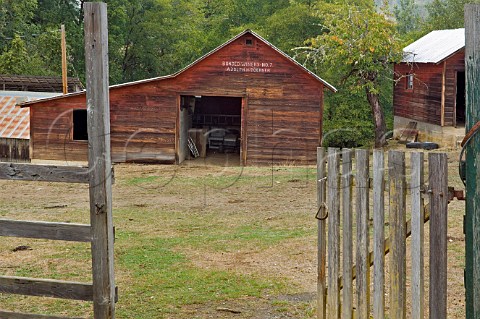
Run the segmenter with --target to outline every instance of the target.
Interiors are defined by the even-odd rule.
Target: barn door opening
[[[456,126],[464,126],[465,124],[465,72],[457,72],[457,76],[456,99]]]
[[[198,158],[205,159],[207,162],[222,165],[235,166],[241,163],[240,156],[242,149],[242,97],[220,96],[208,96],[200,95],[194,96],[182,95],[180,98],[180,126],[179,135],[180,139],[178,144],[179,148],[179,163],[186,159],[195,159],[195,155],[190,148],[188,144],[194,144],[198,154]]]

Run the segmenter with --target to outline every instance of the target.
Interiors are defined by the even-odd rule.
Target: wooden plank
[[[76,317],[63,317],[47,315],[28,314],[24,313],[16,313],[4,311],[0,311],[0,318],[5,319],[82,319],[84,318]]]
[[[339,318],[340,310],[340,290],[338,280],[340,269],[340,190],[339,167],[339,150],[335,148],[328,148],[328,167],[327,190],[328,224],[328,254],[327,252],[328,276],[327,313],[328,318]]]
[[[368,150],[356,150],[356,193],[357,235],[357,246],[356,261],[357,275],[356,279],[357,297],[357,314],[356,318],[361,319],[370,319],[370,276],[369,249],[369,154]]]
[[[390,319],[406,319],[406,226],[406,192],[405,169],[405,153],[394,151],[389,151],[388,156],[389,180],[390,193],[389,200],[389,217],[391,253],[390,264]]]
[[[67,223],[42,222],[36,221],[19,221],[0,219],[0,236],[31,238],[69,241],[86,242],[91,242],[91,230],[90,225],[75,224]]]
[[[87,301],[93,301],[93,293],[92,284],[54,280],[38,279],[19,277],[0,276],[0,292],[3,293],[24,295],[42,297],[47,297],[67,299]]]
[[[384,291],[385,281],[385,230],[384,232],[385,222],[384,195],[385,193],[384,174],[384,154],[383,150],[375,149],[373,155],[373,238],[373,273],[374,271],[373,278],[373,319],[383,319],[385,312],[385,295]]]
[[[431,319],[447,319],[447,220],[448,198],[448,168],[447,155],[442,153],[429,153],[429,176],[431,216],[430,217],[430,264],[429,313]]]
[[[343,291],[342,314],[342,319],[351,319],[353,316],[353,311],[354,307],[353,302],[353,282],[351,269],[353,264],[353,244],[352,231],[353,227],[352,204],[352,159],[353,151],[348,149],[343,149],[342,154],[342,176],[341,181],[342,195],[342,206],[343,226],[342,230],[343,240],[343,262],[342,266],[343,274]]]
[[[480,175],[480,134],[476,133],[466,147],[466,193],[469,195],[466,197],[465,236],[465,247],[466,259],[465,276],[466,298],[466,318],[472,318],[476,319],[480,318],[480,252],[480,206],[480,197],[478,191]],[[465,7],[465,55],[465,59],[466,81],[466,133],[468,133],[480,119],[480,92],[479,88],[480,70],[480,40],[479,36],[480,4],[467,4]]]
[[[420,152],[415,152],[411,154],[411,230],[411,247],[412,269],[411,290],[412,288],[412,319],[424,319],[424,231],[424,205],[422,195],[424,188],[424,154]]]
[[[114,246],[112,207],[112,177],[111,172],[110,119],[108,68],[108,44],[107,7],[105,3],[92,3],[86,2],[84,6],[84,14],[86,77],[87,120],[88,124],[89,148],[90,185],[89,189],[90,197],[90,212],[92,232],[92,263],[93,285],[94,319],[115,319]]]
[[[391,244],[390,245],[391,240],[391,237],[389,237],[385,239],[385,253],[384,251],[385,257],[388,253],[389,255]],[[424,207],[424,214],[425,216],[424,223],[427,223],[430,219],[430,210],[429,206],[425,206],[427,207]],[[411,235],[411,220],[406,221],[406,238],[410,237]],[[370,267],[374,265],[374,254],[373,250],[369,252]],[[353,265],[352,270],[352,279],[356,279],[357,274],[356,265]],[[343,288],[342,284],[343,280],[341,275],[339,278],[340,287],[341,289]]]
[[[326,215],[326,153],[324,148],[318,147],[317,150],[317,200],[318,212],[317,216],[321,218],[317,222],[318,226],[317,259],[318,257],[317,280],[317,319],[326,319],[326,262],[326,244],[327,240],[326,235],[326,219],[322,218]]]
[[[88,168],[83,167],[65,166],[42,165],[11,163],[0,163],[0,179],[9,180],[34,181],[55,182],[78,183],[89,183],[89,173]]]
[[[442,85],[441,102],[440,121],[442,128],[445,124],[445,102],[446,80],[446,76],[447,60],[444,60],[443,64],[442,77]]]

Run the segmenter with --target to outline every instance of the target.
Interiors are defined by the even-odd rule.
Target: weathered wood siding
[[[394,88],[394,115],[432,124],[441,125],[442,93],[444,62],[438,64],[428,63],[407,64],[405,63],[396,64],[394,68],[397,82]],[[445,86],[444,126],[455,126],[455,121],[456,87],[457,83],[456,76],[456,72],[465,70],[464,63],[464,50],[461,50],[446,60]],[[413,89],[407,89],[406,80],[406,75],[410,73],[414,73],[414,84]]]
[[[445,126],[456,126],[456,116],[455,109],[456,105],[457,83],[457,72],[465,72],[465,54],[464,49],[451,57],[447,60],[446,71],[446,82],[447,84],[445,88]]]
[[[30,162],[29,151],[30,140],[26,139],[2,138],[0,138],[0,162]]]
[[[157,93],[154,83],[147,83],[110,90],[111,118],[111,139],[112,157],[115,162],[135,161],[174,161],[176,101],[174,96],[169,98]],[[31,123],[32,159],[40,159],[70,161],[86,161],[88,156],[88,142],[73,140],[73,109],[86,109],[85,94],[40,103],[31,109]]]
[[[174,161],[176,152],[176,140],[179,134],[178,107],[180,95],[234,96],[243,98],[243,136],[245,164],[265,164],[275,162],[315,163],[316,157],[316,147],[320,145],[323,104],[323,83],[268,45],[251,34],[247,33],[175,76],[114,87],[110,88],[112,157],[117,163],[132,160],[155,161]],[[72,141],[72,109],[85,108],[85,95],[78,95],[34,104],[31,108],[31,134],[33,152],[32,158],[67,160],[87,160],[87,143],[82,141]],[[247,39],[252,40],[251,44],[246,43]]]

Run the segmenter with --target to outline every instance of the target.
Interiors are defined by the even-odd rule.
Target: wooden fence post
[[[352,203],[352,157],[353,151],[345,148],[342,152],[342,176],[341,180],[342,194],[343,232],[343,293],[342,316],[343,319],[351,319],[353,315],[353,298],[352,271],[351,271],[353,264],[353,243],[352,232],[353,226]]]
[[[447,220],[448,198],[448,166],[446,154],[433,153],[429,155],[429,187],[431,212],[430,219],[430,264],[429,313],[431,319],[447,319]]]
[[[396,151],[389,151],[388,156],[389,178],[389,204],[390,210],[389,212],[391,245],[390,250],[391,255],[390,258],[391,262],[390,271],[390,319],[406,319],[406,248],[405,244],[406,236],[406,191],[405,168],[405,153]]]
[[[480,175],[480,134],[477,132],[466,146],[466,215],[465,219],[466,257],[465,282],[466,286],[466,317],[470,319],[480,319],[480,255],[478,252],[480,249],[480,196],[478,191]],[[480,37],[478,31],[480,27],[480,5],[476,4],[470,4],[465,6],[465,59],[466,81],[466,132],[469,132],[472,128],[480,119],[480,93],[479,89],[480,67]]]
[[[369,286],[370,278],[369,243],[369,154],[368,150],[356,150],[356,192],[357,236],[357,245],[356,264],[357,274],[356,278],[357,290],[357,314],[356,318],[361,319],[370,319],[370,284]]]
[[[328,262],[328,277],[327,314],[329,318],[339,318],[340,310],[340,290],[338,278],[339,278],[340,258],[340,190],[339,167],[339,150],[335,148],[328,148],[328,169],[327,190],[328,226],[328,252],[327,256]]]
[[[384,151],[376,149],[373,154],[373,221],[373,243],[374,271],[373,279],[374,283],[373,316],[374,319],[383,319],[385,314],[385,295],[384,291],[385,279],[385,273],[384,269],[385,265],[385,233],[384,229],[385,225],[385,212],[384,203],[385,189],[384,178],[385,174],[384,161]]]
[[[411,244],[412,270],[412,277],[411,281],[412,289],[412,319],[424,319],[424,208],[422,196],[424,185],[424,154],[419,152],[411,153],[411,165],[412,169],[411,180]]]
[[[326,213],[325,205],[326,197],[326,158],[325,149],[321,147],[317,147],[317,198],[318,212],[317,217],[319,217],[317,224],[318,224],[318,237],[317,250],[318,248],[317,257],[318,261],[317,276],[317,319],[326,319],[326,221],[324,217]]]
[[[85,46],[87,115],[89,143],[90,193],[90,210],[92,233],[92,258],[94,313],[94,319],[113,319],[115,315],[115,294],[113,245],[114,239],[113,231],[111,185],[112,186],[110,146],[109,84],[108,79],[108,42],[107,19],[107,7],[105,3],[84,3],[85,17]]]

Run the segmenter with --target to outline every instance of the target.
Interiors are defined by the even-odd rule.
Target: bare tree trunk
[[[386,126],[384,114],[379,101],[379,97],[378,93],[372,93],[367,87],[366,92],[368,101],[370,105],[374,121],[375,131],[375,148],[381,148],[387,144],[385,136],[386,134]]]

